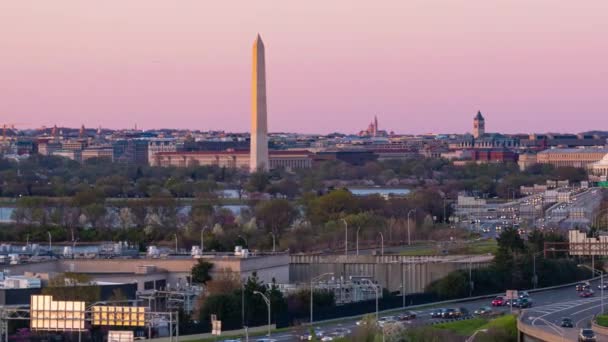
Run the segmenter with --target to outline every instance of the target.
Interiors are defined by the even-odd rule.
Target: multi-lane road
[[[600,291],[597,287],[600,281],[590,282],[595,292],[595,296],[588,298],[581,298],[573,286],[532,293],[533,307],[525,310],[522,314],[524,323],[533,325],[557,335],[563,334],[567,341],[575,341],[580,328],[588,327],[593,316],[600,311],[601,302]],[[491,299],[484,299],[440,305],[430,305],[421,309],[410,309],[406,307],[403,311],[413,311],[418,317],[407,324],[418,325],[430,324],[441,321],[430,317],[430,313],[436,308],[466,308],[471,312],[483,306],[490,306]],[[329,335],[339,328],[346,328],[353,331],[357,328],[356,319],[347,319],[336,323],[329,323],[320,325],[314,324]],[[294,341],[299,341],[300,335],[306,333],[309,326],[294,329],[274,334],[271,338],[281,342]],[[575,324],[575,328],[563,328],[559,327],[563,317],[570,317]],[[503,306],[491,308],[496,312],[508,312],[512,309]],[[391,311],[390,315],[380,313],[380,317],[397,315],[400,311]],[[608,337],[598,336],[598,341],[608,341]],[[608,308],[608,289],[605,294],[606,308]],[[249,341],[256,341],[253,337]]]

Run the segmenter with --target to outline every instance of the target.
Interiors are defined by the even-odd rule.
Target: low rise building
[[[551,149],[539,152],[537,155],[537,162],[540,164],[548,164],[557,167],[566,167],[587,168],[591,164],[600,161],[608,152],[608,147],[602,147],[600,148],[563,148]]]
[[[94,158],[99,158],[108,159],[113,162],[113,154],[114,156],[113,150],[111,146],[92,146],[86,148],[82,151],[81,158],[83,162],[89,159]]]
[[[249,151],[237,150],[239,151],[204,151],[182,152],[163,152],[155,154],[152,165],[166,167],[172,166],[177,167],[212,165],[220,167],[233,168],[248,168],[250,156]],[[312,168],[312,154],[305,150],[276,150],[269,152],[269,165],[271,169],[282,168],[289,169]]]

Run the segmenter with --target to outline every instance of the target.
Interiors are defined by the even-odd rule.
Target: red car
[[[591,290],[584,290],[586,291],[582,291],[579,295],[581,297],[585,298],[590,297],[594,295],[594,292]]]
[[[501,296],[497,296],[493,301],[492,299],[491,305],[494,306],[504,306],[506,304],[506,300],[505,297]]]

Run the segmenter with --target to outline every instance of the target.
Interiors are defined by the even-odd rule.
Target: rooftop
[[[603,153],[608,154],[608,147],[589,147],[585,148],[562,148],[550,149],[539,152],[539,154],[546,154],[569,153]]]

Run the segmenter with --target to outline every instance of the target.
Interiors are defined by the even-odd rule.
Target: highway
[[[592,317],[601,311],[601,299],[600,295],[601,291],[597,287],[600,281],[595,281],[591,283],[595,293],[594,297],[586,298],[580,298],[574,289],[570,289],[559,291],[560,299],[553,302],[526,310],[522,317],[522,322],[541,328],[556,335],[563,336],[566,341],[575,341],[581,328],[589,328]],[[561,320],[565,317],[571,318],[575,326],[574,328],[564,328],[560,327]],[[608,290],[605,290],[604,299],[605,308],[608,308]],[[608,336],[597,335],[599,341],[608,341]]]
[[[597,287],[599,281],[590,282],[595,292],[595,296],[590,298],[581,298],[573,286],[538,292],[530,294],[533,301],[533,307],[523,310],[523,319],[525,323],[540,327],[557,335],[563,333],[567,341],[575,341],[580,328],[589,326],[591,318],[600,311],[600,291]],[[410,309],[406,307],[403,311],[412,311],[418,315],[416,319],[408,323],[412,325],[426,325],[445,320],[430,318],[430,312],[437,308],[466,308],[471,312],[483,306],[490,306],[491,299],[468,301],[466,299],[461,302],[444,305],[432,305],[419,309]],[[287,331],[273,334],[271,338],[281,342],[298,341],[300,336],[308,332],[309,326],[295,327]],[[325,334],[330,334],[338,328],[346,328],[354,332],[357,319],[349,319],[336,323],[317,325]],[[576,326],[575,328],[559,328],[562,317],[568,317],[572,319]],[[494,312],[510,312],[510,307],[492,307]],[[389,314],[380,313],[380,317],[397,315],[400,311],[393,311]],[[608,337],[598,336],[598,341],[608,341]],[[605,294],[606,307],[608,308],[608,289]],[[250,338],[250,341],[255,341],[255,338]],[[514,308],[514,312],[518,311]]]

